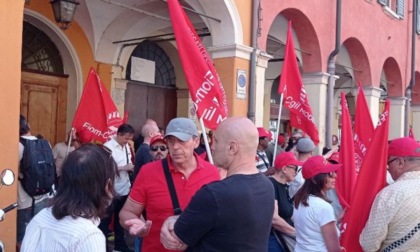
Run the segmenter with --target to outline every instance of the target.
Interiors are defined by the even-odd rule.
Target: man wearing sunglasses
[[[420,204],[418,203],[420,196],[420,145],[414,138],[407,137],[392,140],[388,148],[388,154],[387,163],[389,172],[395,181],[393,184],[387,186],[378,193],[375,199],[371,209],[369,218],[360,236],[360,244],[364,251],[419,251],[420,245]]]
[[[160,160],[166,158],[168,154],[168,150],[167,145],[165,140],[162,136],[158,135],[157,135],[150,140],[150,153],[154,161]]]
[[[177,210],[183,210],[188,204],[195,193],[204,185],[220,179],[219,171],[215,166],[205,161],[194,153],[194,149],[199,145],[199,139],[197,129],[195,123],[191,120],[187,118],[175,118],[170,121],[166,129],[165,140],[170,153],[166,159],[145,164],[140,170],[127,200],[120,214],[121,224],[129,231],[131,235],[143,237],[141,252],[162,252],[167,251],[160,242],[160,231],[163,223],[166,218],[174,214],[175,208],[173,203],[167,181],[172,181],[179,206]],[[146,210],[146,222],[139,218]],[[168,170],[164,169],[164,162],[167,162]],[[169,173],[169,179],[166,178],[165,172]]]

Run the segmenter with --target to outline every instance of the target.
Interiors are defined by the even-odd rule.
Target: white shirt
[[[304,184],[305,180],[302,175],[302,166],[298,166],[298,171],[294,179],[289,185],[289,194],[292,199],[297,192],[302,186]]]
[[[320,198],[310,195],[308,201],[309,206],[306,207],[300,204],[298,209],[294,208],[294,212],[293,215],[296,232],[296,242],[295,252],[322,251],[327,251],[326,245],[321,232],[321,227],[333,221],[336,221],[333,208],[331,204]],[[339,231],[337,227],[337,234],[339,234]]]
[[[56,144],[52,150],[53,156],[54,156],[57,174],[57,176],[61,176],[62,174],[62,165],[64,161],[68,154],[69,153],[75,150],[75,147],[71,145],[69,149],[68,149],[68,145],[64,142],[60,142]]]
[[[105,238],[103,234],[97,226],[99,225],[99,219],[93,220],[82,218],[81,217],[74,219],[68,215],[59,221],[52,215],[51,208],[46,208],[37,214],[31,221],[26,228],[26,234],[22,243],[21,252],[54,252],[58,251],[63,252],[106,252]]]
[[[18,205],[17,209],[24,209],[28,208],[32,206],[32,199],[26,192],[21,184],[19,180],[18,181],[18,199],[17,201]],[[35,204],[44,200],[48,198],[48,193],[43,195],[33,197],[35,198]],[[24,150],[24,146],[19,142],[19,166],[20,164],[20,160],[22,159]],[[38,139],[34,136],[20,136],[23,138],[29,140],[35,140]]]
[[[112,156],[114,159],[118,167],[123,166],[128,164],[132,164],[131,159],[131,152],[127,143],[123,148],[113,137],[112,139],[105,143],[104,145],[109,148],[112,152]],[[119,176],[115,176],[114,186],[115,192],[116,190],[117,195],[122,196],[128,195],[130,190],[131,182],[130,184],[129,176],[127,171],[123,171],[119,170]]]

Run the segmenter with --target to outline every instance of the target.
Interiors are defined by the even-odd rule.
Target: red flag
[[[359,171],[363,160],[370,142],[373,136],[374,131],[374,127],[365,96],[363,90],[362,85],[359,81],[358,86],[358,94],[356,104],[354,124],[354,138],[356,170]]]
[[[313,142],[317,145],[319,142],[319,137],[315,122],[305,89],[304,89],[296,58],[292,34],[292,28],[291,21],[289,21],[288,31],[286,44],[284,62],[280,80],[280,83],[278,92],[284,94],[284,106],[290,110],[290,125],[293,127],[299,128],[309,135]]]
[[[193,26],[177,0],[168,0],[168,6],[179,54],[190,93],[198,116],[203,119],[205,126],[211,129],[215,130],[220,122],[227,118],[228,112],[228,107],[225,92],[220,79],[217,73],[209,55],[202,43]]]
[[[343,219],[342,226],[341,246],[342,246],[348,251],[356,252],[363,251],[359,243],[359,237],[368,219],[371,207],[377,194],[382,188],[386,186],[386,176],[388,147],[389,115],[389,102],[387,99],[383,113],[379,118],[378,124],[374,132],[373,138],[367,152],[358,176],[356,185],[350,203],[350,208],[346,213]]]
[[[412,127],[410,125],[409,132],[409,137],[415,139]]]
[[[124,114],[124,118],[123,116],[122,123],[125,124],[126,124],[128,120],[128,111],[125,111]]]
[[[352,192],[353,192],[357,177],[356,170],[354,154],[354,149],[352,127],[351,122],[350,115],[347,103],[344,93],[341,93],[341,102],[342,114],[341,118],[342,122],[341,137],[340,153],[339,158],[341,164],[343,164],[343,167],[337,171],[336,190],[341,206],[345,208],[349,209],[349,203],[351,202]]]
[[[80,102],[73,121],[73,129],[74,127],[79,137],[82,142],[88,142],[95,140],[105,142],[112,136],[116,134],[118,128],[122,123],[122,121],[115,105],[96,72],[91,68],[86,82]]]

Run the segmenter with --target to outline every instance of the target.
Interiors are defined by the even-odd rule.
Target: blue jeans
[[[271,232],[269,238],[268,248],[268,252],[284,252],[283,248],[282,247],[277,240],[273,233],[274,232]]]
[[[134,246],[135,244],[134,251],[137,252],[141,252],[141,248],[143,239],[142,237],[136,237],[135,239]]]
[[[21,243],[24,237],[26,229],[26,227],[29,223],[33,217],[32,214],[32,207],[27,208],[23,209],[18,209],[17,212],[17,243]],[[34,205],[34,216],[43,209],[48,206],[49,200],[48,198],[39,202]]]

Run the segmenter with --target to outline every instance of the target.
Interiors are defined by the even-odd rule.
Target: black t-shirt
[[[197,192],[177,221],[174,228],[176,235],[185,243],[189,246],[187,251],[212,251],[223,252],[223,251],[254,252],[267,251],[269,232],[270,234],[273,213],[274,209],[274,193],[273,186],[265,175],[259,173],[250,175],[232,175],[221,181],[214,182],[204,186]]]
[[[271,177],[269,178],[272,183],[274,187],[275,195],[275,199],[277,200],[278,204],[278,215],[286,221],[289,225],[294,226],[293,222],[291,218],[293,214],[293,209],[292,200],[289,195],[288,186],[287,184],[282,184],[275,180],[275,179]]]
[[[136,152],[135,156],[134,173],[134,178],[136,177],[139,172],[140,169],[143,165],[153,161],[153,159],[150,153],[150,148],[148,144],[144,143],[142,143],[139,147],[139,148]]]

